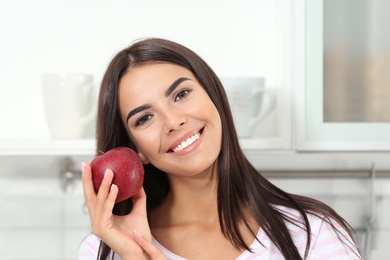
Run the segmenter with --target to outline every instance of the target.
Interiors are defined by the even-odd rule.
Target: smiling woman
[[[287,193],[272,184],[254,169],[240,148],[226,94],[220,81],[211,68],[195,53],[182,45],[163,39],[146,39],[137,42],[117,54],[111,62],[104,76],[100,89],[97,134],[97,150],[106,151],[119,146],[128,146],[136,151],[143,160],[145,171],[144,189],[133,197],[133,210],[119,215],[113,214],[118,188],[111,185],[113,176],[112,171],[105,177],[97,194],[92,188],[90,165],[83,164],[83,184],[85,197],[92,224],[92,234],[84,240],[79,252],[79,259],[242,259],[264,258],[269,259],[362,259],[355,245],[350,227],[333,209],[321,202],[310,198]]]

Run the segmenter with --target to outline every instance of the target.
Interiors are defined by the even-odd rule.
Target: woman
[[[144,163],[145,171],[144,188],[130,201],[113,205],[119,188],[111,184],[114,172],[108,170],[97,195],[93,190],[90,166],[86,162],[82,164],[84,192],[92,224],[93,233],[84,240],[79,253],[79,259],[104,259],[114,257],[118,259],[316,259],[361,259],[353,240],[350,227],[336,212],[326,205],[313,199],[287,193],[276,187],[255,170],[240,148],[228,102],[223,86],[211,68],[195,53],[182,45],[162,39],[146,39],[137,42],[117,54],[111,62],[103,78],[99,97],[97,135],[97,150],[104,151],[120,146],[128,146],[136,151]],[[132,202],[134,206],[128,215],[126,211]]]

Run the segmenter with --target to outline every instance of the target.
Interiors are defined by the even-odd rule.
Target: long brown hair
[[[222,124],[222,146],[218,161],[218,180],[217,197],[219,220],[222,232],[231,242],[235,247],[250,250],[239,231],[238,224],[242,220],[256,239],[256,234],[251,231],[244,213],[244,208],[248,209],[258,224],[277,247],[286,259],[296,260],[306,258],[308,253],[311,240],[310,234],[311,230],[307,215],[309,213],[319,216],[333,226],[332,221],[333,219],[351,234],[351,229],[344,219],[328,206],[314,199],[287,193],[275,186],[260,174],[246,158],[240,147],[227,97],[220,81],[212,69],[199,56],[189,49],[179,44],[168,40],[152,38],[138,41],[118,53],[112,60],[103,78],[99,95],[97,125],[97,151],[106,151],[118,146],[127,146],[136,149],[129,137],[121,121],[118,106],[118,87],[121,77],[129,70],[134,67],[153,62],[164,62],[179,65],[191,71],[205,90],[219,112]],[[145,166],[145,177],[144,188],[147,195],[147,209],[151,210],[160,204],[169,191],[169,183],[165,173],[150,164]],[[307,232],[307,239],[305,255],[301,256],[286,226],[286,221],[301,227]],[[281,211],[276,206],[283,206],[297,210],[302,215],[303,223],[299,222]],[[115,206],[113,214],[127,214],[132,205],[130,200]],[[114,252],[102,241],[99,253],[99,259],[107,259]],[[340,232],[336,229],[334,230],[341,236]]]

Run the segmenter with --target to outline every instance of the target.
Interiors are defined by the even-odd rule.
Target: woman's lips
[[[177,146],[170,149],[169,152],[176,153],[174,152],[178,152],[184,149],[192,144],[198,140],[201,135],[203,131],[203,127],[200,131],[191,136],[184,140],[178,145]]]

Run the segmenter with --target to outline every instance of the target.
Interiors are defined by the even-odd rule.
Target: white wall
[[[160,1],[156,0],[138,1],[120,0],[108,1],[104,0],[64,1],[39,0],[33,1],[25,0],[19,1],[6,0],[0,2],[0,20],[1,30],[0,53],[0,86],[2,94],[0,96],[0,116],[3,122],[0,131],[0,137],[10,137],[37,138],[49,136],[42,105],[41,75],[48,72],[61,73],[90,73],[94,75],[98,84],[109,61],[115,53],[137,39],[145,37],[162,37],[177,41],[191,48],[202,56],[215,70],[220,76],[267,76],[267,84],[274,84],[281,80],[276,73],[280,55],[278,50],[281,43],[278,39],[281,30],[276,28],[279,22],[275,10],[282,0],[277,1],[257,0],[231,1],[216,0],[184,1],[174,0]]]

